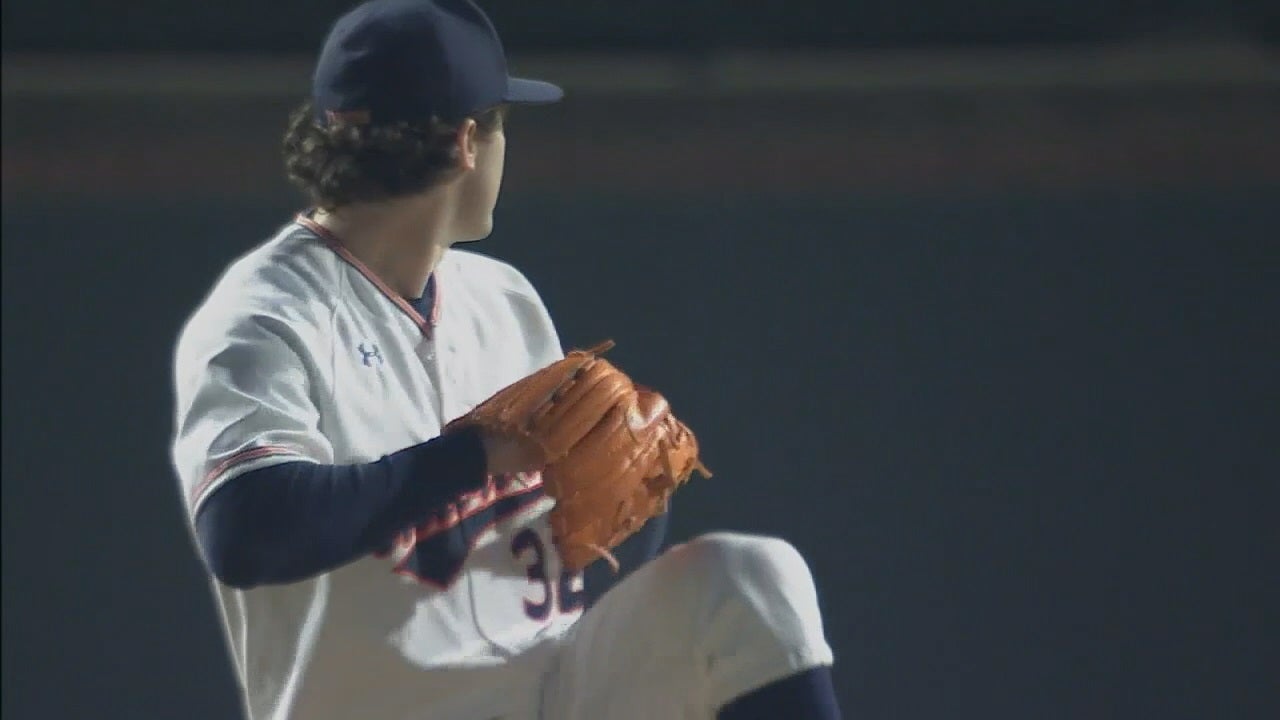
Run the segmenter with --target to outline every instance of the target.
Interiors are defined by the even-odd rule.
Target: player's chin
[[[469,231],[462,234],[462,238],[459,242],[465,243],[483,240],[491,235],[494,227],[493,217],[489,216],[482,221],[477,223],[475,227],[469,229]]]

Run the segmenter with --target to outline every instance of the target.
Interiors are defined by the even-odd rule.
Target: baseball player
[[[250,720],[608,720],[785,718],[823,720],[840,717],[828,674],[833,655],[824,637],[814,584],[801,556],[782,540],[730,533],[707,534],[658,555],[664,525],[659,517],[616,549],[621,579],[608,588],[566,565],[547,518],[556,504],[544,486],[546,459],[530,439],[477,424],[445,431],[497,391],[565,358],[555,327],[535,288],[512,266],[454,246],[489,236],[503,172],[505,115],[512,105],[555,102],[563,92],[550,83],[509,77],[499,37],[485,14],[469,0],[371,0],[336,21],[317,60],[310,99],[291,118],[285,141],[286,169],[312,206],[229,266],[184,326],[175,352],[176,426],[172,452],[195,538],[206,565]]]

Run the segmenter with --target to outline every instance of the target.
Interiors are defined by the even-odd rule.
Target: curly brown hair
[[[314,206],[330,211],[354,203],[386,200],[422,192],[449,176],[458,166],[456,137],[457,127],[435,119],[425,124],[400,123],[384,125],[374,125],[340,122],[324,125],[315,120],[312,102],[306,101],[291,113],[283,144],[284,163],[288,179],[308,195]],[[502,128],[507,110],[506,105],[501,105],[473,115],[480,136],[487,136]]]

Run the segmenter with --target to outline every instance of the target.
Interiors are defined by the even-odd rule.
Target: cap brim
[[[514,77],[508,79],[508,88],[503,100],[508,103],[521,104],[540,104],[557,102],[564,97],[564,90],[557,85],[544,81]]]

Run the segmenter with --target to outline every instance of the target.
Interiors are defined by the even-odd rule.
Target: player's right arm
[[[211,572],[223,583],[238,588],[293,582],[327,572],[387,546],[399,531],[417,524],[461,494],[483,487],[488,473],[484,441],[474,433],[453,433],[395,452],[368,464],[334,464],[332,447],[321,432],[317,396],[324,392],[323,368],[307,349],[326,346],[305,323],[264,311],[210,321],[207,317],[189,325],[180,341],[175,366],[177,429],[172,455],[185,489],[200,549]]]

